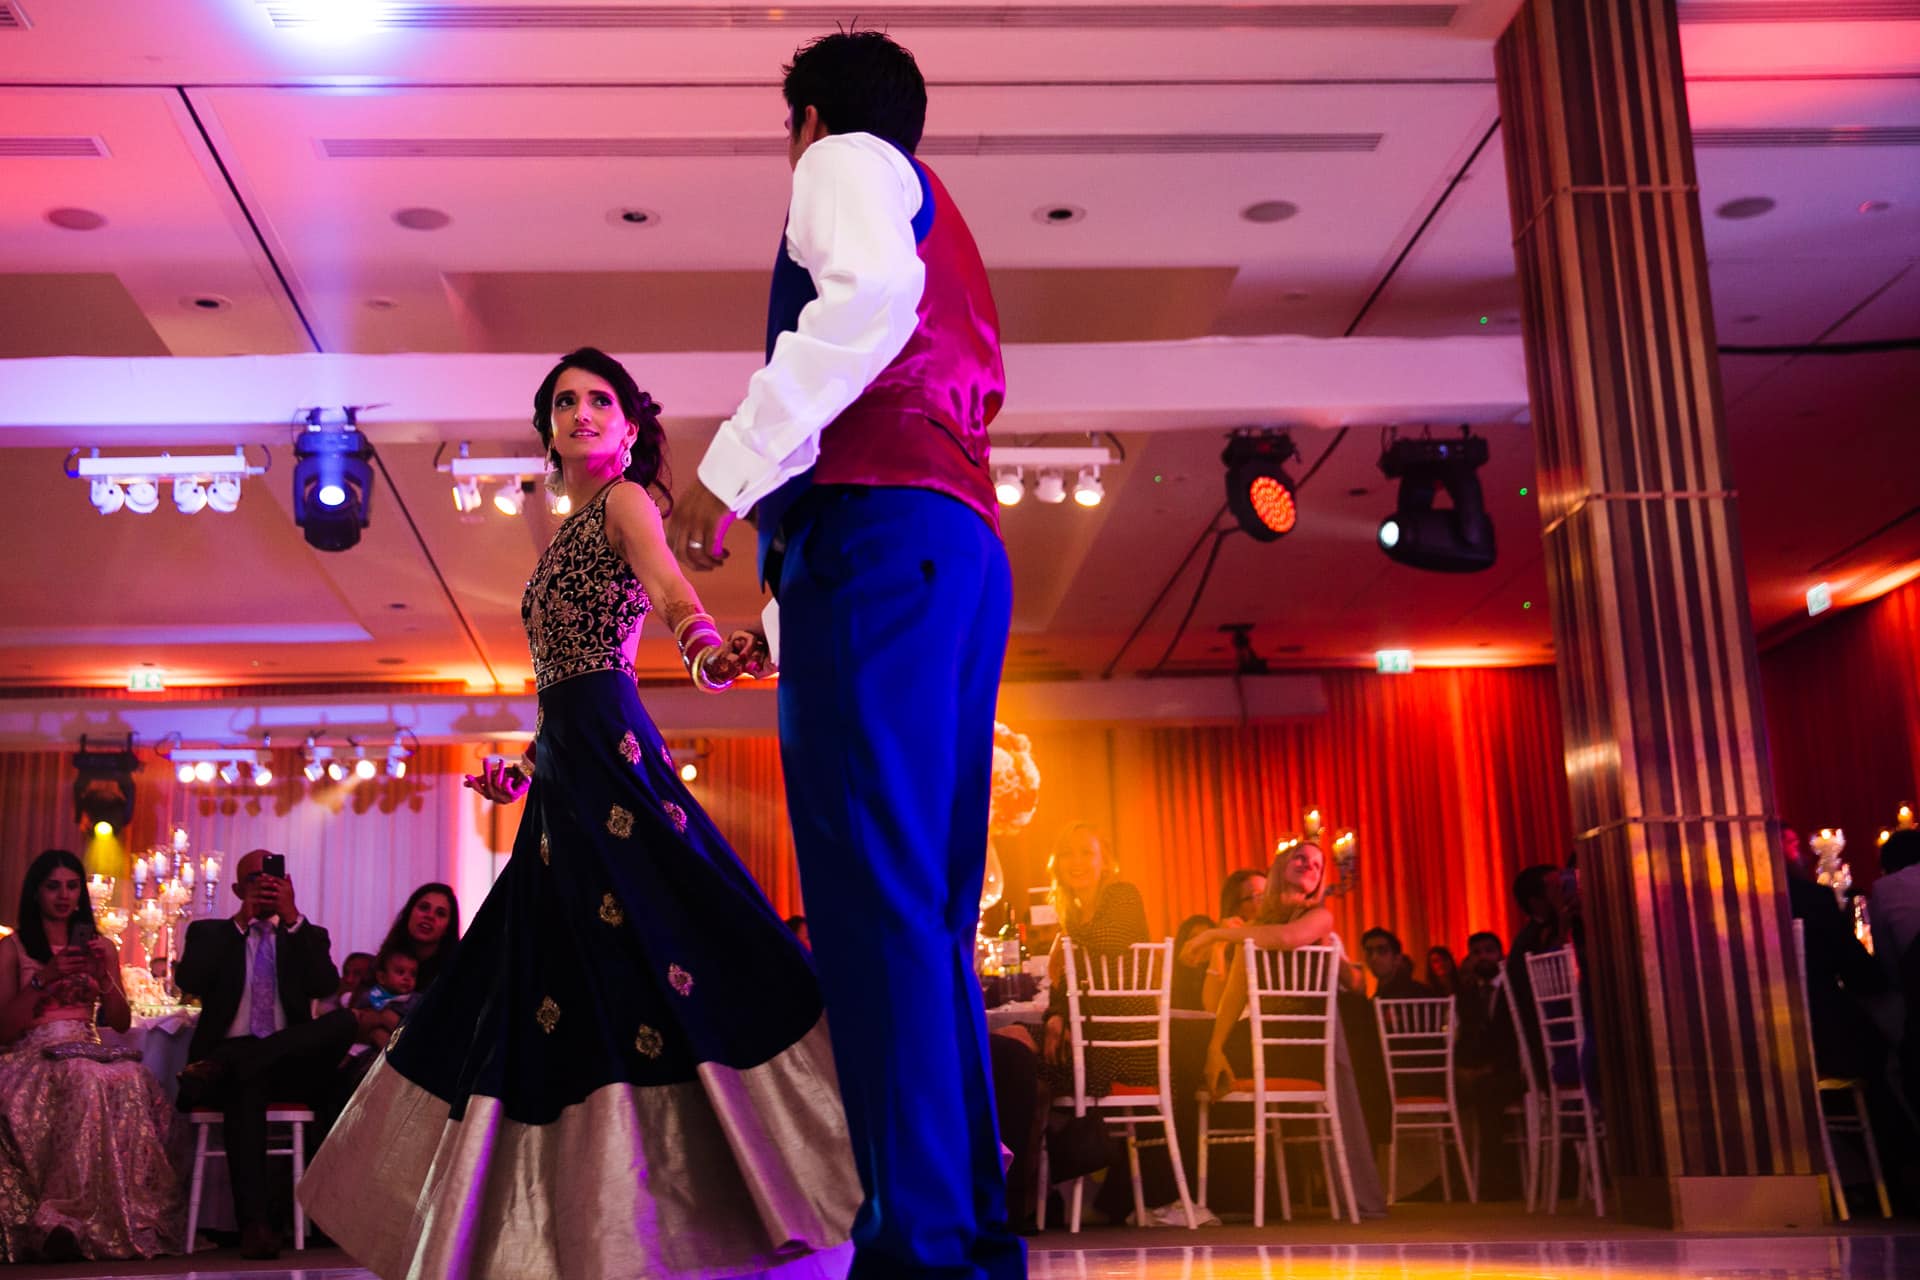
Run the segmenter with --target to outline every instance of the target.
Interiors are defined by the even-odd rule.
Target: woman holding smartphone
[[[0,940],[0,1261],[131,1258],[183,1252],[184,1205],[179,1173],[167,1156],[167,1138],[176,1118],[158,1083],[135,1059],[101,1044],[97,1021],[124,1032],[132,1018],[120,981],[118,950],[97,933],[82,864],[72,852],[50,849],[32,863],[23,881],[15,934]]]

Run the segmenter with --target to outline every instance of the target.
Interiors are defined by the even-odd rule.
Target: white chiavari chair
[[[1451,1203],[1453,1196],[1448,1151],[1457,1156],[1470,1201],[1478,1202],[1474,1171],[1468,1157],[1454,1082],[1455,1000],[1444,998],[1376,999],[1373,1003],[1386,1066],[1392,1110],[1387,1199],[1390,1206],[1397,1201],[1398,1152],[1403,1135],[1429,1137],[1438,1143],[1443,1197]]]

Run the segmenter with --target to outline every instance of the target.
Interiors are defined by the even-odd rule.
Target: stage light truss
[[[1077,504],[1088,509],[1099,505],[1104,497],[1101,469],[1118,463],[1111,451],[1104,447],[1051,447],[995,446],[990,454],[997,497],[1002,506],[1015,506],[1025,495],[1028,475],[1033,477],[1033,496],[1043,504],[1060,504],[1071,494]]]
[[[96,447],[83,456],[78,448],[67,456],[65,474],[88,483],[90,500],[103,515],[124,509],[135,514],[150,514],[158,508],[160,484],[170,484],[177,509],[189,516],[207,508],[229,514],[237,508],[243,479],[264,474],[267,468],[250,464],[241,445],[229,454],[101,457]]]
[[[545,476],[548,465],[544,456],[472,457],[469,442],[461,442],[456,457],[436,464],[437,470],[451,477],[454,506],[462,516],[477,516],[485,504],[482,483],[496,484],[491,505],[504,515],[515,516],[523,514],[528,495],[539,487],[537,482]],[[549,511],[560,517],[571,513],[571,502],[565,496],[549,492],[545,497]]]

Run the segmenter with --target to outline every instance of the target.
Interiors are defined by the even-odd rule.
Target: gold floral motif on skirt
[[[612,808],[606,823],[609,832],[619,838],[628,838],[632,833],[635,819],[633,813],[616,804]]]
[[[550,865],[551,861],[551,847],[548,835],[542,831],[539,841],[539,854],[543,863]]]
[[[636,1051],[650,1059],[658,1059],[664,1051],[664,1040],[660,1032],[648,1025],[643,1024],[638,1029],[634,1042]]]
[[[619,753],[631,765],[637,766],[640,762],[642,754],[641,746],[636,736],[632,731],[627,731],[619,744]]]
[[[690,974],[677,964],[672,964],[669,969],[667,975],[670,986],[682,997],[689,996],[694,984],[694,979]]]
[[[612,892],[606,892],[603,897],[598,914],[600,919],[609,926],[618,927],[623,926],[627,917]]]
[[[561,1009],[551,997],[544,997],[535,1015],[535,1019],[545,1033],[552,1034],[561,1018]]]

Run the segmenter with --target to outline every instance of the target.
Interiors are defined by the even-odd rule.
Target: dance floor
[[[1459,1215],[1439,1214],[1435,1205],[1397,1229],[1387,1223],[1371,1223],[1340,1238],[1341,1229],[1313,1223],[1267,1229],[1215,1228],[1188,1239],[1177,1229],[1092,1231],[1076,1240],[1051,1232],[1032,1243],[1030,1280],[1406,1280],[1588,1280],[1678,1280],[1887,1280],[1920,1274],[1920,1233],[1866,1226],[1771,1236],[1680,1236],[1582,1220],[1494,1219],[1469,1210]],[[197,1258],[107,1267],[100,1264],[8,1268],[21,1279],[91,1280],[134,1276],[219,1277],[223,1280],[373,1280],[330,1249],[272,1264],[244,1263],[226,1252]],[[1448,1216],[1458,1229],[1448,1238]]]

